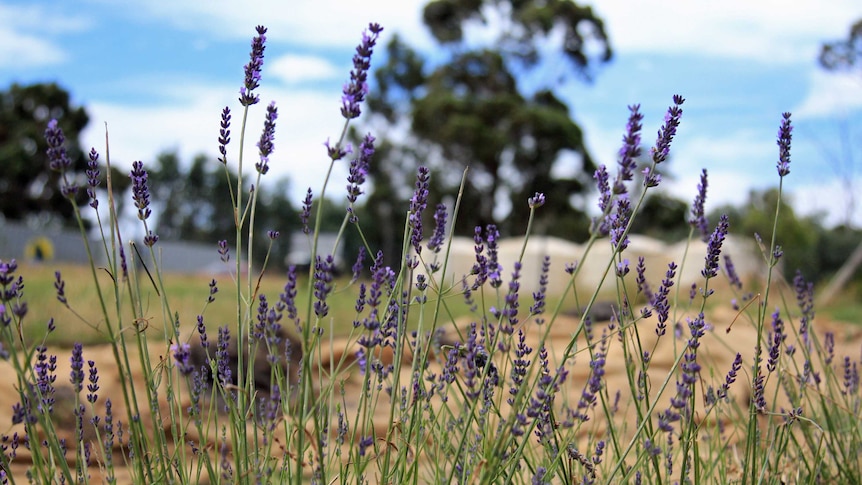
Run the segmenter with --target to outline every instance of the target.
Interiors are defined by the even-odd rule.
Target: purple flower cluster
[[[533,349],[526,344],[526,337],[522,329],[518,329],[518,342],[515,349],[515,358],[513,361],[513,366],[510,374],[512,383],[509,392],[512,397],[507,398],[507,402],[512,405],[528,373],[531,362],[527,357],[531,354]]]
[[[673,98],[674,105],[669,108],[665,118],[665,123],[658,132],[658,137],[656,142],[656,146],[651,149],[651,155],[654,163],[657,164],[664,162],[668,157],[671,143],[679,125],[682,112],[681,106],[685,100],[681,95],[674,95]]]
[[[718,224],[709,239],[707,246],[707,253],[705,257],[705,266],[701,273],[706,278],[711,278],[717,276],[719,267],[719,259],[723,242],[728,232],[729,226],[728,218],[726,214],[722,214]]]
[[[779,160],[777,163],[777,170],[780,177],[784,177],[790,173],[790,152],[792,136],[791,113],[787,112],[782,114],[782,119],[777,138],[777,144],[779,147]]]
[[[82,355],[83,347],[81,343],[76,342],[73,347],[70,359],[71,368],[70,377],[70,381],[75,392],[80,392],[83,388],[83,383],[85,376],[83,369],[84,360]]]
[[[326,302],[327,296],[332,290],[332,285],[333,275],[335,268],[334,259],[332,255],[327,255],[325,259],[318,255],[316,258],[314,270],[314,295],[316,299],[314,306],[314,310],[317,317],[322,318],[328,314],[329,308]]]
[[[626,127],[626,132],[623,137],[623,144],[619,152],[619,161],[618,159],[619,170],[617,178],[614,183],[613,194],[623,194],[627,192],[624,182],[632,180],[637,166],[636,161],[641,153],[640,142],[641,144],[641,134],[643,115],[639,112],[640,106],[639,104],[629,106],[630,115]]]
[[[300,220],[302,224],[302,229],[304,234],[310,234],[309,221],[310,216],[313,202],[312,189],[309,187],[305,198],[302,204],[302,210],[300,214]]]
[[[810,346],[810,341],[809,328],[815,317],[814,304],[814,286],[812,282],[806,282],[801,272],[798,269],[793,280],[797,303],[801,313],[799,331],[806,346]]]
[[[67,153],[65,146],[65,136],[56,119],[52,119],[48,123],[45,131],[44,136],[48,145],[47,153],[49,160],[49,166],[51,170],[61,173],[63,178],[61,189],[62,194],[66,197],[73,197],[77,190],[77,186],[67,180],[66,173],[71,166],[72,162]]]
[[[724,383],[719,388],[717,392],[718,398],[723,399],[727,397],[730,385],[735,382],[739,371],[741,370],[742,362],[742,357],[740,353],[737,353],[731,367],[726,376]]]
[[[787,337],[784,331],[784,324],[780,316],[780,312],[777,308],[772,315],[772,329],[768,339],[771,343],[767,363],[767,371],[772,372],[776,370],[777,366],[777,362],[780,355],[781,346]]]
[[[357,118],[361,113],[360,105],[364,100],[368,90],[367,78],[370,67],[370,60],[379,35],[383,29],[378,23],[370,23],[368,29],[363,34],[361,43],[357,46],[353,61],[353,68],[350,74],[350,82],[344,86],[343,91],[341,112],[343,117],[348,120]]]
[[[148,185],[148,173],[143,167],[142,161],[134,161],[132,169],[130,173],[130,177],[132,182],[132,190],[133,200],[138,211],[138,218],[142,221],[146,221],[151,214],[150,203],[150,193]],[[158,241],[158,236],[152,233],[152,231],[148,231],[148,233],[143,240],[147,246],[151,246]]]
[[[191,350],[189,343],[180,343],[170,345],[170,350],[177,368],[182,375],[186,376],[190,375],[194,368],[190,363]]]
[[[548,275],[550,268],[550,256],[546,255],[543,259],[539,281],[539,287],[537,291],[532,294],[534,302],[530,309],[530,315],[539,315],[543,313],[546,305],[546,294],[549,281]],[[536,318],[535,320],[538,325],[544,323],[544,319],[540,318]]]
[[[448,216],[447,208],[445,204],[440,203],[436,207],[433,217],[435,224],[434,230],[427,245],[428,249],[438,254],[442,246],[445,238],[447,218]],[[432,268],[433,272],[440,268],[437,265],[437,268]]]
[[[476,261],[472,268],[471,273],[476,276],[471,290],[479,289],[485,282],[490,280],[492,288],[497,288],[502,284],[501,273],[502,268],[498,261],[498,247],[497,242],[500,235],[495,224],[490,224],[485,227],[484,236],[481,226],[476,226],[474,230],[474,249]]]
[[[87,193],[90,200],[89,205],[96,210],[98,207],[98,201],[96,191],[100,184],[100,172],[98,162],[99,155],[95,148],[92,148],[88,154],[88,166],[86,173],[88,180],[88,184]]]
[[[519,322],[518,317],[519,308],[520,272],[522,268],[522,264],[517,261],[514,264],[514,268],[511,279],[509,283],[509,290],[505,297],[505,306],[500,316],[501,320],[500,327],[500,331],[510,336],[514,331],[514,327]]]
[[[422,215],[427,205],[427,200],[429,193],[430,170],[424,166],[420,166],[417,171],[417,175],[414,192],[411,198],[408,218],[408,222],[411,228],[411,243],[417,254],[421,254],[421,243],[423,235]]]
[[[709,236],[708,227],[708,223],[705,214],[705,208],[704,208],[707,192],[708,181],[707,170],[703,168],[698,187],[698,191],[691,208],[691,217],[689,220],[689,224],[698,230],[703,241],[706,242]]]
[[[348,210],[352,212],[352,206],[363,192],[361,188],[365,182],[368,172],[371,159],[375,151],[374,143],[376,139],[369,133],[365,136],[359,148],[359,155],[351,161],[349,169],[347,192],[347,198],[351,206]],[[355,222],[355,215],[352,215],[352,222]]]
[[[546,203],[546,196],[542,193],[536,192],[533,196],[528,199],[528,204],[531,210],[540,207]]]
[[[676,273],[677,266],[675,262],[668,263],[666,276],[654,297],[652,304],[657,314],[658,323],[656,329],[656,334],[660,337],[666,333],[666,323],[669,317],[670,306],[669,299],[670,288],[674,285],[674,280]]]
[[[230,108],[226,106],[221,113],[221,117],[218,142],[219,142],[219,151],[221,155],[217,160],[223,164],[227,164],[227,146],[230,141],[230,125],[231,117]]]
[[[239,101],[244,106],[249,106],[259,102],[259,96],[251,92],[260,86],[261,72],[264,61],[264,56],[267,28],[259,25],[255,28],[258,35],[254,37],[251,44],[250,59],[249,63],[244,67],[245,77],[244,83],[240,90],[240,96]]]
[[[261,175],[265,175],[269,169],[268,163],[269,157],[274,150],[275,127],[278,114],[275,102],[271,102],[267,107],[262,133],[259,141],[257,144],[259,151],[260,161],[255,164],[255,168]]]

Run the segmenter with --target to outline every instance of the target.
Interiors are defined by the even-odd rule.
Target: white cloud
[[[862,7],[854,0],[833,0],[826,2],[811,0],[799,0],[791,2],[780,0],[729,0],[718,2],[679,0],[672,1],[650,0],[633,2],[626,0],[602,0],[595,2],[594,10],[604,19],[613,45],[619,52],[634,53],[653,52],[704,55],[745,59],[774,63],[780,63],[814,59],[822,42],[845,37],[851,22],[862,16]]]
[[[342,71],[336,68],[332,63],[325,59],[320,57],[304,55],[286,55],[269,62],[267,68],[267,72],[287,83],[296,83],[304,81],[326,80],[341,75]]]
[[[235,38],[250,38],[254,33],[253,26],[263,24],[269,28],[268,37],[273,40],[319,46],[338,47],[356,45],[360,39],[361,33],[371,22],[377,22],[390,32],[397,30],[412,41],[419,41],[428,44],[424,28],[421,23],[421,10],[424,0],[368,0],[361,2],[346,2],[342,0],[294,0],[287,2],[276,0],[265,0],[242,2],[227,0],[217,0],[205,2],[179,2],[172,0],[154,0],[147,2],[142,2],[136,6],[135,15],[145,15],[185,30],[203,31],[215,36]]]
[[[87,105],[92,120],[81,138],[86,147],[93,146],[104,155],[104,123],[108,122],[112,163],[127,170],[135,159],[150,163],[164,150],[178,149],[181,160],[188,162],[199,153],[210,155],[216,164],[218,132],[221,108],[228,105],[232,111],[231,142],[229,146],[229,162],[236,168],[242,115],[231,89],[219,86],[200,84],[182,87],[185,97],[169,104],[132,105],[98,102]],[[291,197],[298,203],[308,186],[318,193],[329,164],[322,144],[329,138],[333,139],[340,134],[344,121],[340,114],[339,92],[332,96],[318,92],[292,89],[281,91],[262,91],[261,103],[251,107],[245,144],[244,172],[252,175],[258,158],[256,145],[263,122],[265,103],[274,98],[279,108],[275,141],[275,152],[270,158],[270,171],[264,180],[273,180],[287,174],[291,181]],[[346,175],[346,161],[334,171],[334,186],[337,191]]]
[[[68,56],[59,46],[40,37],[25,34],[9,29],[9,25],[0,28],[0,67],[7,69],[21,69],[56,64],[65,60]]]
[[[858,72],[828,72],[818,69],[811,70],[808,95],[792,111],[795,119],[841,117],[845,117],[852,111],[862,109],[862,79]]]
[[[15,19],[14,22],[0,22],[0,67],[17,70],[60,63],[67,59],[67,55],[60,43],[52,40],[53,36],[64,33],[83,31],[91,25],[90,21],[78,15],[60,15],[57,11],[39,6],[16,6],[0,4],[0,18]]]
[[[825,214],[825,219],[821,220],[822,224],[827,227],[845,223],[849,217],[855,227],[862,227],[862,199],[857,195],[862,184],[862,177],[857,176],[845,185],[838,179],[833,179],[825,183],[806,185],[793,191],[793,206],[796,212],[801,215],[820,215]]]

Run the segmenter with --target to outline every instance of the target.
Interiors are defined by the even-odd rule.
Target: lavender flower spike
[[[347,199],[351,204],[355,203],[358,198],[363,192],[361,188],[366,179],[371,159],[375,151],[374,143],[376,139],[369,132],[364,138],[359,149],[359,155],[350,162],[347,191]]]
[[[260,140],[257,145],[259,149],[260,158],[260,162],[255,164],[256,169],[261,175],[265,175],[269,169],[268,163],[270,154],[274,151],[275,121],[278,115],[275,102],[271,102],[268,106],[263,129]]]
[[[250,56],[250,62],[244,67],[245,75],[244,85],[240,89],[240,96],[239,101],[244,107],[259,103],[259,96],[251,92],[259,86],[259,82],[261,78],[261,71],[263,64],[266,36],[267,29],[263,26],[257,26],[255,31],[259,34],[253,38]]]
[[[717,275],[719,266],[719,259],[722,244],[728,232],[729,224],[727,215],[723,214],[720,218],[718,225],[710,237],[707,247],[706,263],[702,275],[707,278],[715,277]]]
[[[701,175],[701,180],[698,186],[698,192],[693,202],[691,210],[692,219],[689,219],[689,224],[696,228],[701,233],[701,240],[706,242],[709,236],[707,219],[706,219],[704,206],[707,192],[708,181],[707,174],[707,170],[703,168]]]
[[[623,145],[619,152],[619,172],[613,188],[615,194],[619,194],[626,193],[626,189],[622,182],[632,180],[636,166],[636,159],[640,156],[641,152],[640,144],[643,115],[639,111],[640,105],[637,104],[629,106],[630,114],[628,122],[626,126],[626,132],[623,138]]]
[[[674,106],[669,108],[665,118],[665,123],[659,131],[656,145],[651,151],[651,155],[654,163],[657,164],[664,162],[667,158],[669,154],[670,145],[675,135],[680,122],[680,118],[683,110],[679,107],[684,103],[685,99],[679,95],[673,95]]]
[[[363,32],[363,36],[362,41],[356,49],[356,53],[353,58],[353,69],[350,74],[350,82],[344,86],[343,93],[341,114],[348,120],[357,118],[361,113],[360,105],[368,92],[367,75],[370,68],[370,60],[373,53],[373,49],[376,44],[379,34],[383,29],[379,24],[370,23],[367,31]]]
[[[138,210],[138,218],[143,221],[150,217],[151,211],[149,208],[150,200],[150,192],[147,184],[148,176],[147,172],[143,167],[142,161],[135,161],[130,175],[132,182],[133,199]]]
[[[72,163],[67,154],[65,146],[65,136],[56,119],[52,119],[48,124],[44,134],[46,140],[48,145],[47,153],[49,160],[49,166],[51,170],[62,173],[63,179],[61,193],[66,197],[72,197],[77,191],[77,186],[73,183],[66,181],[66,171],[71,168]]]
[[[225,107],[222,111],[221,118],[218,142],[219,142],[219,151],[221,155],[217,160],[223,164],[227,164],[227,146],[230,141],[230,125],[231,115],[229,107]]]
[[[777,170],[780,177],[784,177],[790,173],[790,151],[792,135],[791,114],[789,111],[782,114],[782,120],[778,134],[777,144],[779,147],[779,160],[777,164]]]

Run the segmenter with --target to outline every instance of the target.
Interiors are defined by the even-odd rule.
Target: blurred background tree
[[[233,168],[228,166],[226,175],[225,166],[202,154],[195,157],[190,164],[182,163],[176,152],[164,152],[158,156],[156,162],[147,166],[157,222],[154,231],[163,239],[213,244],[214,249],[217,241],[226,240],[232,245],[235,238],[235,227],[229,189],[236,187],[238,177]],[[284,269],[285,259],[290,249],[290,232],[297,230],[300,218],[287,197],[289,182],[287,178],[281,178],[269,184],[261,190],[258,201],[255,224],[257,229],[254,242],[254,263],[262,264],[269,246],[268,230],[278,230],[281,236],[273,242],[269,263],[270,268]],[[247,194],[250,186],[247,182],[243,191]]]
[[[89,117],[83,107],[73,105],[68,92],[56,84],[12,85],[9,89],[0,93],[0,192],[0,211],[7,219],[16,220],[35,218],[43,224],[59,221],[68,226],[74,225],[72,207],[59,191],[59,174],[48,169],[47,146],[44,136],[46,125],[52,118],[56,118],[67,139],[67,153],[72,163],[72,171],[83,175],[87,165],[87,158],[78,141],[79,134],[89,122]],[[82,189],[78,193],[79,202],[84,203],[86,199],[86,191]],[[80,187],[86,186],[86,178],[81,177],[77,182]]]
[[[553,91],[573,74],[582,81],[592,81],[598,66],[611,60],[612,53],[602,20],[589,8],[567,0],[548,0],[540,2],[473,0],[433,0],[424,7],[423,20],[440,49],[428,60],[395,35],[386,47],[386,63],[375,71],[376,87],[369,93],[369,126],[380,142],[370,174],[375,188],[366,201],[364,227],[386,255],[398,254],[409,191],[419,164],[432,168],[429,208],[444,200],[451,212],[465,167],[469,171],[455,230],[459,234],[472,234],[474,226],[496,223],[505,236],[525,230],[529,211],[526,200],[536,192],[546,193],[548,204],[538,212],[537,232],[575,239],[585,239],[589,223],[583,207],[575,205],[576,196],[590,189],[595,165],[587,150],[581,128],[572,118],[569,106]],[[480,42],[478,31],[491,35],[487,42]]]

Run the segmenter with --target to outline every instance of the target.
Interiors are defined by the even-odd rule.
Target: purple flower
[[[437,205],[433,218],[435,223],[434,231],[427,245],[428,249],[436,253],[439,252],[443,244],[445,237],[446,224],[448,215],[446,205],[441,203]]]
[[[94,405],[98,398],[96,393],[99,389],[98,381],[99,379],[98,372],[96,364],[93,360],[88,360],[89,372],[89,383],[87,389],[89,392],[87,396],[87,400]]]
[[[229,248],[226,240],[219,240],[218,243],[218,251],[221,261],[227,263],[230,258],[229,252]]]
[[[325,317],[328,313],[329,308],[326,302],[326,298],[332,289],[332,284],[334,268],[334,260],[332,255],[328,255],[324,260],[319,254],[316,258],[314,273],[314,295],[317,300],[314,304],[314,310],[316,315],[320,318]]]
[[[231,115],[229,107],[226,106],[221,113],[221,118],[218,142],[219,142],[219,151],[221,155],[217,160],[223,164],[227,164],[227,150],[226,148],[230,141],[230,127]]]
[[[360,246],[358,251],[357,258],[352,268],[352,277],[351,282],[356,281],[361,275],[364,265],[364,260],[366,255],[366,251],[364,246]]]
[[[361,113],[360,105],[364,100],[368,91],[367,78],[371,57],[379,34],[383,29],[379,24],[370,23],[367,31],[363,32],[361,43],[357,46],[353,61],[353,69],[350,74],[350,82],[344,86],[343,91],[341,114],[348,120],[357,118]]]
[[[218,332],[217,348],[216,353],[217,370],[219,378],[223,386],[226,386],[232,383],[232,377],[229,352],[230,338],[230,334],[228,326],[219,327]]]
[[[779,160],[777,164],[777,170],[780,177],[784,177],[790,173],[790,152],[792,136],[791,113],[785,112],[782,116],[782,120],[778,134],[777,143],[779,147]]]
[[[730,256],[726,254],[723,256],[725,264],[725,270],[730,284],[738,289],[742,289],[743,284],[736,271],[733,263]]]
[[[260,162],[255,164],[256,169],[261,175],[265,175],[269,169],[268,163],[269,157],[274,150],[275,124],[278,115],[276,106],[274,101],[268,105],[261,137],[257,145],[259,149]]]
[[[841,392],[846,395],[852,395],[858,392],[860,379],[856,362],[852,362],[852,366],[850,357],[845,356],[843,365],[844,371],[844,388]]]
[[[67,154],[65,146],[65,136],[56,119],[52,119],[48,123],[45,131],[44,136],[48,145],[47,153],[49,160],[49,166],[51,170],[63,173],[67,169],[71,167],[71,161]]]
[[[799,332],[802,337],[805,344],[809,346],[809,334],[808,330],[810,325],[813,321],[815,316],[814,307],[814,287],[813,283],[805,281],[801,272],[798,269],[793,280],[797,303],[801,311]]]
[[[655,295],[653,306],[658,316],[658,321],[656,330],[657,336],[663,336],[666,332],[666,323],[669,317],[670,305],[668,297],[670,290],[674,283],[675,272],[677,268],[676,263],[672,262],[668,264],[668,270],[666,276]]]
[[[298,312],[295,302],[296,294],[297,296],[296,281],[296,267],[292,265],[288,268],[287,277],[287,281],[282,292],[279,297],[280,301],[284,304],[287,311],[288,318],[292,320],[296,320]]]
[[[528,198],[528,204],[531,209],[540,207],[546,203],[546,196],[542,193],[536,192],[533,197]]]
[[[376,138],[369,133],[365,135],[359,149],[359,155],[350,162],[347,191],[348,193],[347,198],[351,205],[356,202],[358,196],[364,193],[360,187],[365,183],[371,159],[375,151],[374,143]]]
[[[181,375],[188,376],[194,369],[193,365],[190,364],[190,345],[187,343],[180,343],[178,344],[174,344],[170,346],[170,351],[174,359],[175,364]]]
[[[631,203],[628,194],[620,194],[616,201],[615,208],[615,212],[611,214],[609,219],[611,244],[616,252],[621,252],[628,247],[629,239],[626,233],[632,213]]]
[[[709,239],[707,247],[707,251],[705,267],[701,273],[706,278],[716,277],[718,270],[719,260],[722,244],[727,234],[729,226],[728,218],[726,214],[722,214],[718,224]]]
[[[718,397],[722,399],[726,398],[729,390],[729,386],[734,383],[737,377],[738,373],[741,369],[742,363],[742,357],[740,353],[737,353],[733,362],[731,368],[726,376],[725,382],[721,385],[717,392]]]
[[[510,374],[512,383],[509,392],[512,397],[508,398],[507,401],[510,405],[514,404],[514,399],[527,376],[531,360],[526,357],[531,353],[533,349],[526,345],[526,338],[522,329],[518,329],[518,342],[515,349],[515,358],[513,361],[513,366]]]
[[[688,223],[700,232],[701,238],[705,243],[709,238],[707,218],[706,220],[704,205],[706,198],[708,181],[707,174],[707,170],[703,168],[700,183],[698,186],[698,192],[691,207],[691,218]]]
[[[89,205],[96,210],[98,207],[98,203],[96,191],[100,184],[100,172],[98,162],[99,155],[95,148],[92,148],[88,155],[88,166],[86,173],[88,180],[87,194],[90,199]]]
[[[84,362],[82,354],[83,348],[81,343],[76,342],[73,346],[72,353],[70,359],[71,366],[70,381],[76,393],[81,391],[83,387],[83,383],[85,375],[83,369]]]
[[[674,105],[669,108],[665,118],[665,123],[659,131],[656,145],[651,151],[653,162],[657,164],[664,162],[667,158],[669,154],[670,145],[675,135],[680,122],[680,118],[683,110],[679,107],[684,103],[685,99],[679,95],[674,95],[673,98]]]
[[[595,172],[593,177],[596,181],[600,196],[598,205],[600,210],[604,215],[610,206],[612,196],[609,181],[609,174],[605,165],[600,165]]]
[[[56,119],[52,119],[48,123],[45,131],[44,136],[48,145],[47,153],[49,160],[49,166],[51,170],[61,173],[63,178],[61,190],[64,196],[69,197],[73,196],[76,192],[77,188],[74,184],[69,182],[66,177],[66,172],[71,166],[71,161],[67,154],[65,146],[65,136]]]
[[[267,29],[263,26],[257,26],[255,31],[259,34],[254,37],[251,44],[250,61],[244,66],[245,77],[244,84],[240,89],[240,96],[239,101],[244,106],[249,106],[259,102],[259,96],[251,92],[258,87],[261,77],[261,71],[264,61],[264,56],[266,36]]]
[[[151,211],[149,208],[150,200],[150,194],[147,182],[148,178],[147,172],[143,167],[143,163],[135,160],[130,176],[132,183],[133,199],[138,210],[138,218],[143,221],[150,217]]]
[[[412,229],[411,236],[411,242],[417,254],[421,254],[422,229],[422,215],[427,205],[427,200],[429,193],[430,170],[424,166],[420,166],[417,171],[417,175],[414,193],[410,201],[408,221]]]
[[[767,371],[771,372],[775,371],[780,353],[780,348],[786,337],[784,333],[784,326],[783,322],[780,318],[780,313],[778,309],[772,314],[772,321],[771,344],[767,364]],[[827,365],[830,363],[826,361]]]
[[[644,178],[643,186],[647,188],[657,187],[660,183],[662,178],[660,173],[659,173],[647,166],[642,171]]]
[[[639,111],[640,105],[637,104],[629,106],[630,114],[626,127],[626,132],[623,137],[623,144],[619,152],[619,161],[618,159],[619,171],[613,189],[613,194],[622,194],[627,192],[623,182],[632,180],[636,166],[636,159],[640,156],[641,152],[640,144],[641,140],[640,132],[642,128],[641,122],[644,116]]]
[[[61,303],[68,306],[67,300],[65,296],[65,283],[62,278],[60,270],[55,271],[55,280],[54,285],[56,292],[57,300]]]
[[[530,308],[530,315],[538,315],[544,312],[545,304],[546,303],[545,299],[549,280],[548,278],[548,274],[550,267],[550,256],[545,255],[543,259],[539,281],[539,290],[533,293],[534,304]],[[543,323],[543,319],[536,319],[537,324]]]
[[[311,212],[312,205],[313,201],[312,194],[312,189],[309,187],[305,198],[302,205],[302,210],[300,214],[300,218],[303,228],[303,233],[307,234],[311,233],[308,224]]]

